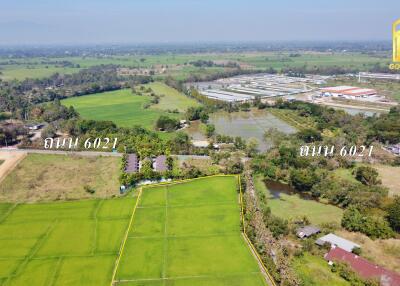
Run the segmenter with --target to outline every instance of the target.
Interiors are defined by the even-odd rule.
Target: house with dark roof
[[[342,262],[348,264],[351,269],[355,272],[361,277],[365,279],[374,279],[378,280],[381,286],[400,286],[400,274],[390,270],[388,270],[378,265],[376,265],[365,259],[343,249],[339,247],[333,247],[324,257],[328,262],[331,266],[335,262]]]
[[[320,233],[320,229],[318,227],[310,225],[299,228],[296,232],[296,235],[300,238],[306,238],[316,234]]]
[[[138,158],[136,154],[129,154],[127,160],[127,164],[125,170],[126,173],[135,173],[139,171],[139,162]]]

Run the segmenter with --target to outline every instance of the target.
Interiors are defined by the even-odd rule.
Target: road
[[[0,166],[0,183],[18,164],[18,163],[24,159],[26,155],[26,152],[12,152],[6,151],[8,152],[0,152],[0,160],[4,161],[3,162]]]
[[[92,156],[102,156],[117,157],[121,157],[124,155],[121,153],[108,152],[86,151],[63,151],[53,150],[31,149],[25,149],[5,148],[1,148],[0,152],[7,152],[26,153],[47,154],[68,155]]]

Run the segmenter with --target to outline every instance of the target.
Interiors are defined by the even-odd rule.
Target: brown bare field
[[[0,182],[11,172],[26,155],[26,153],[25,152],[21,152],[3,151],[4,150],[0,151],[0,159],[2,162],[2,164],[0,164]]]
[[[400,167],[397,167],[385,165],[374,165],[373,167],[377,169],[379,173],[380,177],[382,181],[382,185],[389,188],[389,196],[400,195]]]
[[[14,169],[0,184],[0,201],[15,202],[32,202],[41,201],[64,200],[99,197],[104,198],[119,194],[119,183],[118,178],[120,170],[120,158],[112,157],[85,157],[74,155],[58,155],[36,154],[29,154]],[[84,185],[95,191],[92,195],[84,189]]]
[[[339,230],[336,234],[352,241],[361,245],[362,252],[361,256],[377,264],[400,273],[400,239],[387,239],[383,240],[379,239],[375,240],[372,240],[366,236],[360,233],[353,232],[349,232],[344,230]]]

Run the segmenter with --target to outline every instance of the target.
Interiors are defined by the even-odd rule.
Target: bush
[[[85,191],[90,194],[94,194],[95,192],[95,190],[88,185],[85,185],[84,188]]]
[[[393,230],[390,227],[388,222],[384,218],[366,215],[362,214],[355,206],[351,206],[344,212],[341,224],[343,227],[350,231],[358,231],[365,234],[373,239],[380,238],[389,238],[394,236]]]
[[[381,182],[378,178],[379,174],[377,170],[369,166],[360,166],[354,171],[355,177],[356,179],[365,185],[369,185],[367,186],[381,184]]]

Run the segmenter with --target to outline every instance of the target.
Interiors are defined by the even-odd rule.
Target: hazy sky
[[[0,45],[31,44],[82,44],[105,43],[135,43],[227,41],[266,41],[333,40],[389,40],[391,36],[391,24],[396,18],[400,18],[400,0],[288,0],[272,1],[262,0],[95,0],[0,0]]]

